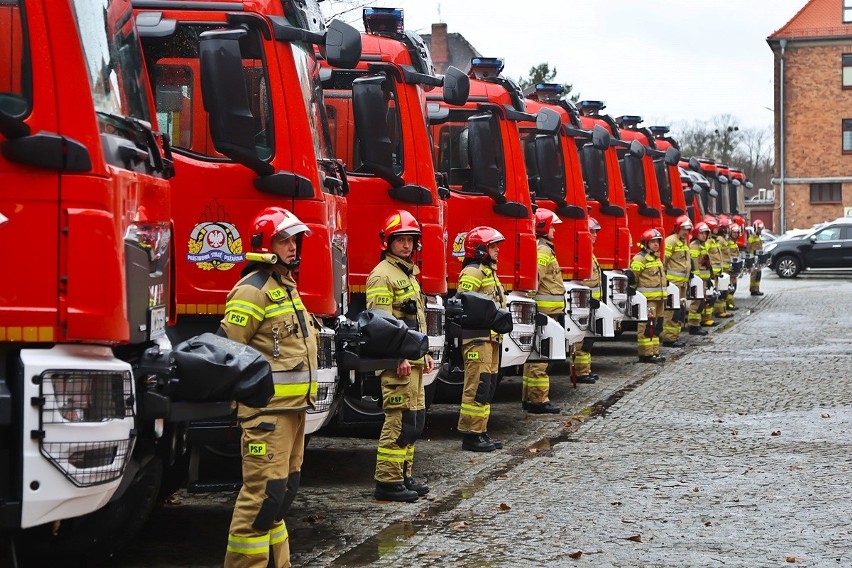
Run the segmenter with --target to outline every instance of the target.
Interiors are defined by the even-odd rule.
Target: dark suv
[[[799,239],[780,239],[766,245],[765,249],[771,256],[769,267],[775,271],[781,278],[792,278],[798,275],[801,271],[809,269],[852,269],[852,217],[844,217],[818,227]]]

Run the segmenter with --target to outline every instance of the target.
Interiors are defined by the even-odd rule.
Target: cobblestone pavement
[[[424,439],[418,442],[415,472],[434,488],[429,497],[414,504],[378,504],[372,499],[375,440],[358,438],[314,436],[306,455],[302,489],[288,519],[294,566],[781,566],[852,566],[852,375],[852,285],[847,276],[811,275],[790,281],[766,275],[762,299],[738,294],[739,312],[704,339],[689,337],[685,350],[664,349],[669,361],[661,367],[635,363],[635,341],[598,343],[593,352],[593,368],[603,376],[596,385],[580,385],[574,390],[565,376],[555,377],[551,397],[566,410],[558,417],[529,417],[519,408],[520,380],[510,379],[502,386],[492,412],[490,433],[505,440],[506,449],[488,454],[462,453],[455,427],[458,406],[438,403],[430,409]],[[234,494],[221,493],[202,496],[185,496],[157,510],[135,545],[117,560],[116,566],[218,566],[221,562]]]

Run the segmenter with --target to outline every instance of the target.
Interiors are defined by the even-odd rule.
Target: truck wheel
[[[801,269],[799,261],[793,256],[787,255],[778,258],[775,269],[778,276],[782,278],[792,278],[798,275]]]
[[[18,547],[26,565],[99,566],[104,564],[131,541],[147,520],[156,503],[162,477],[162,464],[159,458],[154,458],[141,467],[130,486],[119,499],[90,514],[62,521],[54,536],[52,523],[24,531],[22,540],[28,544]]]

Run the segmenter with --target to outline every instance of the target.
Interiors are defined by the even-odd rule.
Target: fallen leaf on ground
[[[641,543],[643,542],[641,535],[642,534],[637,534],[629,537],[626,537],[626,540]]]
[[[458,521],[453,523],[452,524],[451,522],[450,527],[457,530],[461,530],[465,529],[469,527],[469,523],[466,521]]]
[[[708,521],[703,524],[706,524],[704,525],[708,527],[712,526],[712,522],[710,521]]]
[[[731,435],[736,436],[738,433],[739,432],[735,429],[732,429],[731,434]]]
[[[773,431],[771,434],[771,436],[779,436],[781,435],[781,431],[780,430],[778,431]]]
[[[175,506],[182,505],[182,501],[178,496],[173,494],[167,498],[163,501],[163,504],[169,506]]]
[[[570,558],[575,560],[579,559],[582,555],[583,554],[582,550],[576,550],[568,555]]]
[[[700,488],[696,486],[697,487],[693,487],[692,491],[695,492],[699,492],[700,490]]]
[[[507,511],[511,509],[511,507],[505,503],[501,503],[499,507],[501,511]]]
[[[537,448],[529,448],[528,450],[530,454],[535,454],[537,453],[539,449]]]
[[[828,413],[822,413],[821,416],[823,418],[830,418],[830,414]]]
[[[538,514],[534,517],[538,520],[540,520],[544,518],[544,515]]]
[[[794,556],[789,556],[786,558],[786,562],[791,563],[795,563],[797,560],[798,559]]]
[[[325,519],[326,518],[322,515],[318,514],[313,514],[308,516],[303,519],[304,521],[309,523],[312,524],[316,523]]]

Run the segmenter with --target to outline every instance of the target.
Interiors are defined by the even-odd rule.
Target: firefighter
[[[704,283],[705,294],[709,293],[713,275],[709,257],[709,250],[707,242],[709,240],[710,230],[709,226],[703,222],[698,222],[694,228],[694,236],[689,246],[692,263],[692,272],[700,277]],[[709,327],[715,325],[711,314],[713,310],[706,307],[710,301],[705,295],[704,299],[697,299],[690,302],[688,321],[689,333],[693,335],[706,336],[708,331],[701,329],[701,326]]]
[[[429,486],[414,481],[411,474],[416,441],[423,430],[425,419],[425,395],[422,374],[431,372],[435,364],[428,353],[423,360],[412,362],[404,359],[400,360],[396,369],[381,372],[382,401],[385,417],[378,445],[375,475],[376,482],[375,499],[412,503],[429,492]],[[405,322],[410,328],[426,334],[425,302],[416,278],[419,271],[412,256],[420,249],[421,231],[419,224],[409,211],[397,210],[385,220],[379,233],[382,253],[380,262],[368,276],[366,286],[367,309],[388,311],[395,317]]]
[[[728,241],[729,253],[731,259],[739,257],[740,253],[738,242],[742,233],[742,228],[738,223],[734,222],[730,224],[729,233],[729,237]],[[727,297],[727,309],[730,311],[735,311],[739,309],[735,305],[735,294],[737,287],[737,276],[731,275],[731,291]]]
[[[535,213],[535,227],[537,238],[537,256],[538,288],[534,297],[538,312],[555,319],[564,325],[565,303],[565,292],[560,265],[556,256],[554,241],[556,225],[563,223],[556,214],[540,206]],[[549,387],[548,362],[526,363],[523,368],[522,389],[522,405],[530,414],[557,414],[561,412],[560,408],[553,405],[549,399]]]
[[[464,384],[457,431],[463,433],[462,449],[470,451],[487,452],[502,448],[502,442],[492,439],[486,432],[492,401],[498,380],[501,337],[487,330],[478,333],[474,330],[467,330],[462,339],[462,356],[464,363]],[[477,226],[469,231],[464,238],[464,264],[458,280],[458,292],[475,292],[491,297],[499,308],[506,308],[505,292],[497,276],[496,267],[499,254],[499,244],[506,239],[498,230],[485,226]]]
[[[708,301],[704,311],[709,311],[709,317],[729,318],[733,315],[726,311],[726,304],[727,290],[720,290],[718,286],[719,281],[719,277],[723,271],[724,258],[727,251],[727,245],[721,241],[720,234],[720,222],[715,216],[706,215],[704,221],[711,230],[711,234],[706,242],[708,250],[709,261],[712,267],[713,281],[713,286],[717,293],[715,301],[712,305]]]
[[[671,310],[665,309],[663,316],[663,324],[662,333],[660,338],[664,346],[671,347],[685,347],[685,343],[678,338],[681,332],[684,311],[683,307],[686,297],[688,284],[691,273],[691,256],[687,241],[693,226],[688,215],[681,215],[674,222],[672,234],[665,239],[665,259],[664,266],[667,280],[678,287],[681,302]],[[675,321],[675,309],[679,310],[680,315],[679,320]]]
[[[753,222],[752,226],[753,232],[748,237],[746,250],[749,255],[757,256],[758,253],[763,251],[763,243],[760,236],[765,226],[762,220],[758,219]],[[750,294],[754,296],[761,296],[765,294],[760,291],[760,283],[762,275],[762,268],[755,266],[750,275],[750,281],[749,286]]]
[[[648,322],[639,322],[637,330],[637,341],[639,361],[649,363],[662,363],[666,360],[660,353],[660,345],[659,336],[662,326],[662,318],[667,292],[667,285],[666,276],[663,264],[659,257],[659,251],[662,241],[662,235],[657,229],[647,229],[641,236],[640,243],[643,248],[631,261],[628,278],[635,286],[637,291],[641,293],[646,297],[648,306]]]
[[[719,226],[716,235],[713,237],[717,244],[722,261],[722,270],[720,271],[730,275],[732,258],[729,242],[729,236],[730,218],[726,215],[722,214],[718,216]],[[725,290],[721,290],[719,303],[714,309],[715,314],[719,317],[733,317],[727,310],[729,293],[731,289],[727,288]]]
[[[573,356],[574,372],[576,376],[576,382],[586,384],[594,384],[599,377],[591,371],[591,356],[590,352],[593,342],[593,337],[586,337],[583,341],[579,341],[573,344]],[[591,289],[592,299],[599,301],[602,299],[602,274],[600,266],[593,251],[592,258],[592,274],[590,278],[580,282]],[[593,249],[601,226],[596,219],[589,217],[588,226]]]
[[[242,272],[243,276],[227,296],[220,334],[255,348],[267,358],[273,371],[274,395],[267,407],[256,409],[238,404],[237,416],[242,432],[241,442],[243,483],[234,507],[224,564],[228,568],[244,568],[289,567],[289,542],[284,517],[298,490],[304,450],[305,411],[315,405],[317,390],[317,342],[319,326],[300,300],[293,274],[300,261],[301,239],[311,232],[293,213],[278,207],[268,207],[258,214],[251,227],[249,263]]]

